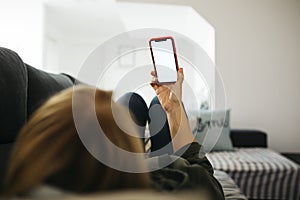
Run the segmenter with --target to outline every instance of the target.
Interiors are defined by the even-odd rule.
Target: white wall
[[[41,0],[28,0],[24,1],[20,0],[0,0],[0,46],[8,48],[13,50],[17,52],[22,57],[23,61],[40,69],[42,65],[42,58],[43,50],[42,46],[43,28],[43,15],[42,4]]]
[[[111,37],[121,32],[126,31],[119,15],[118,12],[115,0],[109,0],[91,1],[85,0],[81,1],[71,0],[48,0],[44,2],[44,10],[45,14],[44,21],[44,52],[43,65],[48,71],[59,72],[64,72],[74,76],[76,76],[81,66],[91,51],[92,51],[100,44]]]
[[[219,66],[225,83],[228,105],[232,110],[232,114],[231,127],[236,128],[260,129],[267,132],[269,136],[269,144],[271,148],[281,152],[300,152],[300,129],[299,125],[300,115],[300,15],[300,0],[227,0],[225,1],[215,0],[140,0],[136,2],[152,2],[184,4],[191,5],[215,27],[216,31],[216,62]]]
[[[212,26],[190,6],[183,6],[135,3],[119,2],[112,0],[91,1],[87,0],[83,1],[69,0],[48,0],[44,6],[45,10],[44,17],[45,21],[44,54],[44,69],[54,72],[64,72],[76,77],[88,55],[100,44],[111,37],[121,32],[145,28],[165,29],[177,32],[190,38],[197,44],[202,47],[205,52],[195,54],[195,50],[194,46],[182,40],[182,36],[174,34],[179,57],[178,58],[180,64],[186,62],[181,56],[187,57],[190,62],[199,65],[201,72],[205,79],[196,73],[192,65],[186,63],[185,68],[190,70],[186,70],[185,77],[187,78],[183,87],[190,88],[197,85],[193,90],[193,94],[199,98],[190,98],[189,90],[184,90],[183,97],[185,101],[186,109],[194,112],[195,108],[199,108],[202,101],[208,101],[211,107],[215,107],[215,75],[214,70],[211,66],[215,59],[215,32]],[[147,49],[132,52],[128,58],[132,63],[125,67],[118,62],[111,64],[109,70],[105,70],[105,75],[97,86],[103,89],[110,90],[115,88],[123,77],[135,68],[149,65],[149,70],[151,69],[152,63],[147,41],[152,37],[156,37],[162,35],[170,35],[168,31],[159,31],[150,30],[140,33],[130,33],[135,39],[135,43],[131,42],[126,38],[119,44],[110,44],[109,51],[113,56],[114,49],[120,53],[125,50],[123,47],[129,46],[138,48],[145,47]],[[154,94],[152,89],[147,83],[145,88],[151,89],[151,92],[141,91],[142,97],[148,96],[150,102]],[[99,63],[98,56],[95,59],[95,70],[107,67],[104,63]],[[91,77],[78,77],[80,80],[93,85]],[[101,54],[102,59],[109,56]],[[198,59],[202,56],[208,59]],[[119,39],[114,39],[120,43]],[[93,69],[93,74],[97,73]],[[149,75],[150,71],[145,73]],[[150,81],[151,77],[147,80]]]

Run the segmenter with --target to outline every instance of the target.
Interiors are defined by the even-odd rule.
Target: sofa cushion
[[[27,71],[21,58],[14,52],[10,50],[4,48],[0,48],[0,92],[1,96],[0,101],[0,131],[1,135],[0,140],[0,144],[5,144],[14,141],[17,134],[20,128],[22,127],[26,120],[27,112]]]
[[[230,110],[228,109],[226,110],[204,110],[200,112],[200,116],[198,117],[197,128],[195,131],[195,138],[201,145],[202,143],[205,152],[209,152],[211,149],[215,151],[229,150],[233,150],[233,147],[230,136]]]
[[[27,117],[29,118],[34,111],[44,103],[47,99],[55,94],[60,91],[73,85],[72,78],[71,80],[69,76],[62,74],[53,74],[42,71],[32,67],[31,66],[26,64],[27,69],[28,73],[28,88],[27,111]]]

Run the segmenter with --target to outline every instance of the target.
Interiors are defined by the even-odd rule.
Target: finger
[[[181,83],[183,82],[184,78],[183,68],[179,68],[178,73],[178,77],[177,81]]]
[[[152,70],[151,73],[152,76],[156,77],[156,74],[154,70]]]
[[[183,68],[179,68],[178,71],[178,73],[184,75]]]
[[[152,77],[152,81],[150,82],[158,84],[158,80],[157,77]]]
[[[153,77],[153,79],[150,84],[153,88],[155,91],[161,86],[158,84],[158,79],[155,77]]]
[[[152,79],[151,83],[153,83],[159,85],[159,83],[157,77],[152,77]]]
[[[159,85],[155,83],[151,82],[150,84],[152,88],[156,91],[159,87]]]

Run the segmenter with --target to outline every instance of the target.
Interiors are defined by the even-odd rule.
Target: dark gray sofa
[[[22,61],[18,54],[8,49],[2,48],[0,46],[0,93],[1,97],[0,102],[0,191],[2,185],[5,172],[10,153],[17,135],[19,131],[29,118],[34,111],[46,100],[51,96],[58,92],[75,84],[75,79],[69,75],[63,74],[52,74],[34,68]],[[259,131],[245,130],[231,130],[231,137],[234,147],[249,147],[254,146],[267,147],[267,138],[265,133]],[[223,175],[219,173],[224,183],[227,184],[229,179],[225,179]]]
[[[0,187],[1,187],[9,155],[17,135],[23,125],[34,111],[47,99],[54,94],[73,85],[75,81],[72,77],[65,74],[51,74],[34,68],[24,63],[17,53],[5,48],[0,48],[0,123]]]

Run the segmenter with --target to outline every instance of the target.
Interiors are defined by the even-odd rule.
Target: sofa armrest
[[[240,129],[242,130],[236,129],[232,129],[230,133],[231,140],[234,147],[260,147],[267,148],[267,134],[264,132],[256,130],[246,130]]]

